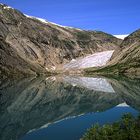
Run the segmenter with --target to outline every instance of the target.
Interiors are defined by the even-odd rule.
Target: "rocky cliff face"
[[[107,64],[108,65],[99,69],[94,69],[92,68],[85,71],[88,73],[98,72],[101,73],[109,73],[124,74],[122,73],[128,74],[130,73],[134,75],[140,75],[140,30],[137,30],[124,39],[119,48],[114,52],[112,60]]]
[[[73,59],[97,52],[116,49],[120,44],[121,40],[116,38],[111,35],[98,31],[86,31],[78,29],[67,27],[60,26],[50,22],[27,16],[16,10],[5,5],[0,4],[0,63],[0,71],[2,74],[5,73],[5,75],[10,75],[19,73],[20,74],[37,74],[46,72],[46,70],[61,68],[62,65],[68,62]]]

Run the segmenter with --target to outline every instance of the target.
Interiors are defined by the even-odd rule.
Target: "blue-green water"
[[[79,140],[88,128],[92,126],[93,124],[98,123],[101,125],[113,122],[120,119],[123,114],[130,112],[135,116],[139,114],[140,106],[140,79],[132,79],[124,77],[111,78],[99,77],[87,77],[65,76],[59,76],[55,77],[42,78],[40,77],[34,78],[23,79],[16,82],[11,82],[5,81],[0,87],[0,140],[66,140]]]

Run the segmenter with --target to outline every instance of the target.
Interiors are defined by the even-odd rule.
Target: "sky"
[[[123,34],[129,34],[134,31],[140,28],[140,0],[0,0],[0,3],[3,3],[15,8],[28,15],[43,18],[49,21],[66,26],[69,26],[78,28],[86,30],[98,30],[106,32],[114,35]]]

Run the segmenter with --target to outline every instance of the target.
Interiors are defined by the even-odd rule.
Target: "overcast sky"
[[[51,21],[62,25],[75,27],[88,30],[99,30],[107,32],[113,34],[128,34],[134,31],[139,28],[140,28],[140,0],[0,0],[0,3],[4,3],[17,9],[28,15],[34,16],[47,19],[49,21]]]

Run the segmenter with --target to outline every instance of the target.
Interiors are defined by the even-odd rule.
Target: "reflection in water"
[[[89,77],[91,78],[87,77],[74,77],[66,76],[62,79],[65,81],[75,86],[77,85],[78,86],[84,87],[92,90],[106,92],[110,92],[114,93],[115,92],[110,84],[106,79],[102,78],[95,78]]]
[[[30,132],[47,126],[55,122],[58,122],[63,119],[93,112],[102,112],[112,108],[116,106],[119,107],[125,107],[129,105],[139,111],[140,109],[140,79],[129,79],[125,77],[118,78],[114,79],[106,78],[97,78],[77,77],[73,77],[63,76],[65,77],[33,78],[23,79],[23,80],[13,83],[8,82],[1,85],[0,90],[0,139],[3,140],[18,139],[22,137],[26,134]]]
[[[122,103],[116,106],[119,107],[129,107],[129,104],[128,106],[125,102],[123,103]]]
[[[126,103],[127,104],[139,111],[140,111],[140,79],[131,79],[124,77],[120,77],[122,78],[113,79],[109,79],[109,81],[112,85],[113,88],[118,95],[119,93],[119,95]]]

